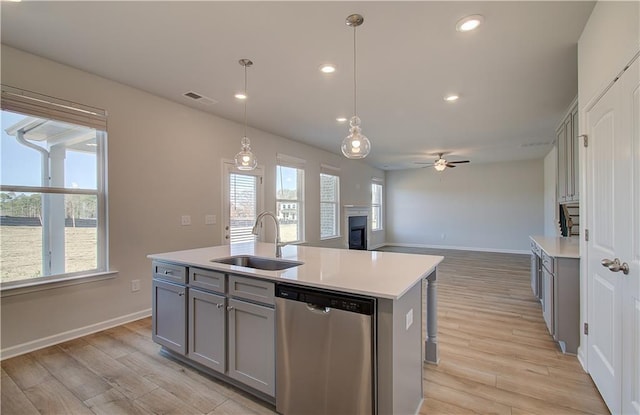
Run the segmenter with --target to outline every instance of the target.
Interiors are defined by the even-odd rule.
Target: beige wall
[[[151,306],[151,272],[147,254],[222,244],[222,159],[232,159],[239,148],[242,125],[187,107],[107,79],[2,45],[2,83],[8,85],[108,110],[108,164],[110,268],[118,271],[117,278],[1,298],[2,333],[1,346],[3,351],[23,345],[35,347],[76,335],[120,319],[147,313]],[[248,130],[253,150],[265,171],[265,209],[275,210],[275,173],[276,153],[282,153],[306,160],[306,240],[312,243],[319,243],[319,180],[320,162],[341,168],[341,204],[369,204],[371,177],[384,177],[384,172],[369,166],[307,145],[253,129]],[[180,226],[179,217],[184,214],[192,215],[192,226]],[[217,214],[217,225],[204,225],[205,214]],[[132,279],[141,279],[141,291],[134,293],[130,290]],[[372,243],[379,244],[385,240],[384,233],[375,235]],[[339,246],[343,241],[327,241]]]
[[[529,252],[529,235],[543,234],[544,208],[543,159],[508,162],[465,165],[439,173],[430,168],[387,172],[387,242],[397,244],[511,252]]]

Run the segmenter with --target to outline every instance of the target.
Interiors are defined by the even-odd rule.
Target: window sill
[[[105,280],[117,277],[118,271],[107,271],[105,272],[98,272],[73,276],[61,276],[61,277],[44,281],[25,281],[21,283],[13,284],[9,286],[0,285],[0,298],[8,297],[52,289]]]
[[[334,235],[336,236],[324,237],[325,238],[321,237],[320,239],[321,241],[325,241],[335,239],[341,239],[341,235]]]
[[[382,232],[385,230],[382,228],[378,229],[372,229],[372,232]]]

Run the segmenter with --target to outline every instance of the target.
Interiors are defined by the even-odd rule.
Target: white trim
[[[577,352],[576,356],[583,369],[586,373],[589,373],[587,363],[586,354],[584,353],[585,349],[580,345],[577,350]]]
[[[368,250],[374,250],[389,244],[383,243],[380,243],[373,245],[370,247],[368,247]]]
[[[372,175],[371,181],[372,179],[372,182],[380,183],[384,184],[384,179],[382,178],[377,177],[373,176]]]
[[[118,271],[107,271],[105,272],[84,273],[80,275],[69,276],[69,274],[64,274],[67,276],[58,276],[54,278],[45,280],[34,278],[17,281],[12,285],[8,285],[12,282],[3,283],[0,289],[0,297],[2,298],[30,293],[69,286],[105,280],[114,278],[118,275]]]
[[[507,253],[516,254],[526,254],[528,255],[532,252],[529,250],[515,250],[495,248],[466,247],[458,246],[437,245],[419,244],[393,243],[384,243],[380,246],[393,246],[413,248],[443,249],[472,251],[481,252]]]
[[[151,309],[147,309],[138,312],[129,314],[87,326],[71,330],[61,333],[9,347],[0,350],[0,360],[6,359],[37,350],[71,340],[114,327],[119,326],[134,321],[151,316]]]

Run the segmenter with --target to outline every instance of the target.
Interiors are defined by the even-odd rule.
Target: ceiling
[[[469,159],[474,163],[542,158],[552,147],[556,127],[577,92],[577,41],[595,3],[575,1],[419,2],[268,2],[168,2],[162,1],[122,2],[1,2],[1,39],[4,44],[64,63],[237,122],[243,123],[243,105],[233,94],[243,90],[244,74],[237,60],[248,57],[255,63],[248,71],[248,125],[339,154],[341,141],[348,133],[348,124],[338,124],[336,117],[350,117],[353,106],[353,29],[345,25],[345,18],[354,12],[364,16],[364,24],[357,29],[358,109],[363,132],[372,142],[372,151],[365,161],[386,170],[418,167],[415,161],[433,161],[437,152],[449,153],[448,160]],[[485,23],[473,32],[456,32],[455,25],[460,18],[473,14],[483,14]],[[182,96],[190,90],[218,102],[206,105]],[[337,65],[337,71],[330,75],[319,72],[319,65],[329,62]],[[444,102],[444,95],[456,92],[461,98],[455,103]]]

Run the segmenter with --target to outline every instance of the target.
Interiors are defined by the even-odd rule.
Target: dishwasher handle
[[[306,303],[306,306],[308,310],[315,313],[324,314],[328,314],[331,310],[331,308],[329,307],[322,306],[311,303]]]

